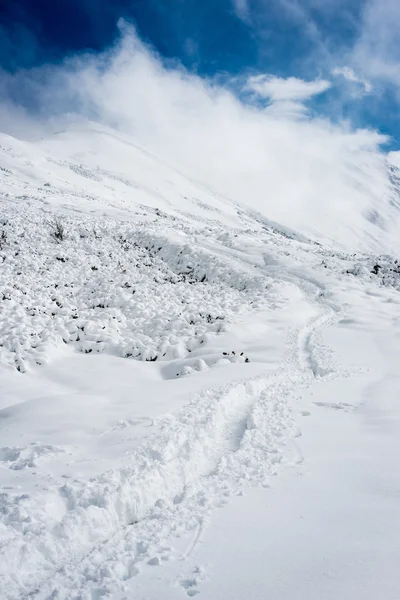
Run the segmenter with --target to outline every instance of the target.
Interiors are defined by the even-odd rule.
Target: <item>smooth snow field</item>
[[[400,258],[382,244],[382,255],[364,253],[333,244],[268,220],[268,211],[233,202],[181,174],[117,134],[93,126],[61,133],[36,143],[21,142],[7,135],[0,136],[0,600],[170,600],[197,596],[205,600],[399,600],[400,589]],[[370,234],[375,249],[382,235],[370,221],[355,248],[363,247]],[[399,182],[398,169],[391,167],[391,183]],[[399,208],[391,201],[387,218]]]

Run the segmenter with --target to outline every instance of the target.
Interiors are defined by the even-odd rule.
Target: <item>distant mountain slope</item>
[[[359,155],[347,152],[335,170],[333,165],[326,169],[327,158],[321,157],[321,165],[316,163],[312,168],[305,167],[299,182],[299,168],[289,164],[270,181],[261,171],[247,178],[247,189],[243,182],[243,174],[232,173],[230,177],[217,183],[212,175],[203,183],[192,180],[136,144],[129,136],[97,124],[87,123],[77,125],[34,143],[21,142],[9,136],[0,136],[0,192],[27,201],[33,200],[85,212],[97,212],[129,217],[132,212],[139,214],[142,206],[162,214],[193,217],[204,222],[219,222],[226,225],[244,227],[252,218],[264,219],[268,226],[275,221],[282,223],[281,228],[290,228],[317,239],[359,251],[396,254],[400,246],[398,233],[400,225],[400,170],[382,155],[365,151]]]
[[[182,217],[187,214],[203,221],[218,221],[230,225],[239,224],[237,208],[234,204],[196,184],[134,144],[123,136],[97,126],[83,127],[57,133],[50,138],[34,143],[23,142],[7,135],[0,135],[0,192],[11,198],[24,199],[28,204],[32,201],[88,212],[110,213],[122,215],[139,214],[141,207]]]

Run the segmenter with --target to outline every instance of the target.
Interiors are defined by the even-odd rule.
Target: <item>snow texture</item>
[[[244,599],[395,599],[400,592],[396,574],[400,512],[397,499],[400,482],[395,458],[400,450],[399,375],[400,272],[398,257],[339,250],[271,221],[266,216],[231,202],[181,175],[131,143],[101,131],[108,152],[97,144],[92,130],[65,132],[32,145],[2,135],[0,182],[0,597],[6,600],[76,600],[191,597]]]

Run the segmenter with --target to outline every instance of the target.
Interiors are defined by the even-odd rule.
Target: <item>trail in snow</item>
[[[288,399],[299,387],[308,386],[315,376],[319,376],[316,357],[310,343],[313,335],[331,316],[331,309],[320,304],[320,316],[314,316],[299,332],[284,366],[272,375],[219,390],[210,390],[196,398],[175,415],[167,416],[160,422],[157,434],[130,457],[131,467],[82,486],[65,485],[61,492],[67,500],[69,510],[52,532],[46,531],[31,542],[26,559],[33,569],[23,574],[28,578],[16,580],[16,597],[21,586],[35,598],[47,598],[52,594],[59,598],[83,597],[88,590],[100,596],[115,588],[122,590],[125,579],[134,575],[143,563],[158,564],[173,557],[173,550],[164,547],[164,540],[169,534],[182,535],[193,528],[197,539],[200,526],[215,508],[224,504],[230,496],[241,494],[246,484],[268,486],[270,476],[274,474],[290,448],[289,442],[298,432],[290,413]],[[14,559],[8,548],[7,557],[10,571],[16,573],[20,549]],[[42,578],[47,573],[48,581]]]

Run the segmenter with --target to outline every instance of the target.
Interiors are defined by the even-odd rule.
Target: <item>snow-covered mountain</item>
[[[226,183],[217,185],[220,192],[215,192],[214,179],[192,180],[136,144],[129,136],[98,124],[85,122],[33,143],[19,141],[9,136],[1,136],[0,147],[3,180],[9,195],[23,195],[23,189],[30,198],[45,204],[64,206],[76,204],[83,210],[125,215],[144,206],[162,211],[175,216],[186,214],[196,218],[221,222],[230,225],[242,223],[248,214],[251,219],[257,216],[329,243],[367,252],[395,252],[399,249],[398,232],[400,225],[400,170],[390,161],[376,152],[351,153],[347,148],[341,161],[327,169],[322,156],[320,167],[306,163],[301,179],[288,162],[287,170],[280,173],[281,181],[262,178],[262,169],[246,175],[238,174],[226,179]]]
[[[4,190],[12,197],[25,195],[27,203],[31,201],[63,207],[73,206],[83,212],[111,213],[124,215],[137,214],[142,206],[155,210],[166,211],[173,216],[188,212],[191,216],[205,219],[210,218],[216,213],[221,221],[228,223],[236,222],[236,208],[230,203],[190,181],[179,173],[134,144],[129,138],[98,125],[90,124],[83,128],[75,128],[55,134],[51,137],[34,143],[22,142],[4,134],[1,138],[1,155]]]
[[[400,270],[397,256],[399,216],[399,171],[379,156],[350,158],[335,189],[344,191],[336,204],[318,203],[312,192],[303,210],[279,206],[279,194],[266,193],[267,201],[243,196],[243,189],[193,181],[122,134],[94,124],[75,126],[32,144],[2,134],[0,145],[0,598],[10,600],[176,599],[201,595],[208,599],[296,600],[397,598],[400,592],[397,575],[400,511],[398,502],[399,474],[396,463],[400,449],[399,376]]]

